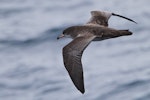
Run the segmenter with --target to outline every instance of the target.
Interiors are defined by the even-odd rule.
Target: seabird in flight
[[[78,26],[73,26],[69,27],[63,31],[63,33],[56,38],[59,39],[63,37],[71,37],[73,40],[63,48],[63,57],[64,65],[69,74],[69,75],[75,86],[81,93],[83,93],[85,92],[84,83],[83,71],[81,59],[82,57],[82,55],[87,46],[93,41],[99,41],[107,39],[119,37],[121,36],[132,35],[132,34],[133,33],[128,30],[118,30],[113,28],[109,28],[108,25],[108,21],[111,16],[117,16],[126,19],[135,23],[137,23],[131,19],[128,18],[114,13],[102,11],[91,11],[91,19],[86,24]]]

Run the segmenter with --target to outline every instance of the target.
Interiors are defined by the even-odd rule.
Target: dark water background
[[[109,0],[105,1],[103,0],[0,0],[0,100],[150,100],[150,10],[150,0]],[[73,85],[63,65],[62,54],[62,48],[72,39],[64,39],[57,41],[56,38],[66,27],[73,25],[84,24],[90,19],[90,10],[105,10],[120,14],[132,18],[139,23],[135,24],[120,18],[112,17],[109,21],[111,27],[119,29],[130,29],[134,34],[128,37],[122,37],[105,41],[91,43],[85,51],[82,59],[84,68],[85,84],[86,91],[83,96]]]

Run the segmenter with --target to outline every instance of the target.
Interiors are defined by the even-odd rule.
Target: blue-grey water
[[[0,100],[150,100],[150,10],[150,0],[77,0],[0,0]],[[82,60],[84,69],[85,85],[85,94],[81,94],[74,86],[63,65],[62,52],[62,48],[72,40],[70,39],[66,39],[56,40],[57,35],[61,33],[65,28],[74,25],[84,24],[90,19],[90,10],[102,10],[109,11],[123,15],[135,20],[138,24],[133,23],[123,19],[115,17],[111,17],[109,26],[118,29],[130,29],[134,34],[131,36],[121,37],[114,39],[107,40],[99,42],[94,42],[89,45],[85,51]]]

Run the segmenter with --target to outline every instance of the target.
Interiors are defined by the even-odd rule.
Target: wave
[[[137,80],[139,79],[129,82],[121,84],[115,87],[111,90],[106,93],[105,93],[97,98],[96,100],[101,100],[99,99],[105,100],[109,98],[115,98],[113,97],[118,96],[118,98],[122,98],[121,95],[123,96],[126,91],[128,91],[130,95],[131,94],[136,95],[136,91],[135,93],[131,92],[133,89],[140,88],[142,91],[142,87],[144,89],[146,87],[147,87],[150,81],[149,79],[145,80],[139,80],[141,79]],[[143,97],[143,96],[136,100],[144,100],[140,98],[144,98],[150,97],[148,96],[150,95],[146,95]],[[127,97],[126,99],[128,100],[132,98],[133,97]]]
[[[5,40],[7,39],[3,40],[0,40],[0,44],[5,45],[13,46],[17,46],[20,45],[18,46],[23,45],[21,46],[30,45],[34,45],[44,43],[42,42],[52,41],[56,40],[56,39],[59,33],[60,34],[61,33],[64,28],[65,27],[57,27],[55,28],[46,30],[46,31],[42,33],[38,36],[33,38],[29,38],[25,40],[14,40],[16,39],[12,40],[7,40],[9,39]]]

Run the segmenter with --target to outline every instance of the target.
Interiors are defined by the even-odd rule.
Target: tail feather
[[[114,38],[122,36],[133,35],[131,34],[133,33],[128,30],[114,30],[116,31],[111,31],[111,33],[106,35],[106,37],[110,38]]]
[[[133,35],[131,34],[133,33],[128,30],[119,30],[121,36],[126,35]]]
[[[110,39],[110,38],[114,38],[122,36],[133,35],[131,34],[133,33],[128,30],[109,30],[105,31],[101,38],[101,40]],[[96,38],[95,41],[100,40],[99,38]]]

